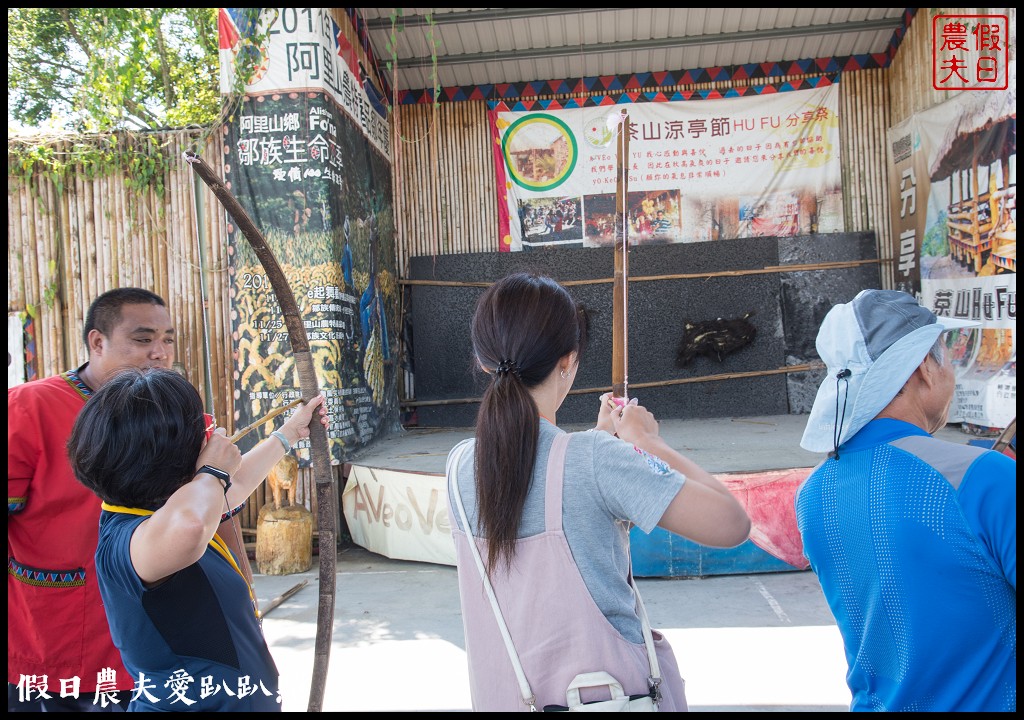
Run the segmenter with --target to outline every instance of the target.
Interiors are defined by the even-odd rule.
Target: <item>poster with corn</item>
[[[395,366],[399,328],[389,134],[383,95],[363,66],[373,67],[348,10],[320,8],[219,9],[222,95],[243,98],[226,123],[224,180],[265,236],[296,294],[330,419],[328,431],[332,462],[339,465],[378,436],[399,428]],[[246,426],[301,394],[280,307],[258,260],[244,238],[229,224],[231,324],[236,351],[234,417],[236,427]],[[247,449],[273,429],[269,425],[239,442]],[[303,467],[309,464],[308,449],[297,452]]]
[[[392,329],[399,328],[390,161],[366,139],[359,126],[322,92],[297,92],[247,96],[227,126],[225,180],[265,236],[296,294],[329,415],[328,433],[333,464],[345,463],[354,451],[399,426],[395,365],[398,338]],[[243,427],[301,394],[280,308],[257,257],[235,228],[229,225],[230,281],[232,337],[236,347],[234,424]],[[251,447],[274,428],[268,426],[246,438]],[[308,463],[308,451],[299,451],[300,462]]]

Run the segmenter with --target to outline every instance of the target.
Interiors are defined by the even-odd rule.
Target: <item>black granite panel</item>
[[[416,395],[418,400],[431,400],[478,396],[475,369],[473,365],[469,321],[476,303],[485,288],[477,287],[414,286],[411,300]]]
[[[549,275],[560,280],[571,280],[611,278],[614,260],[613,248],[558,248],[528,253],[468,253],[439,256],[419,256],[410,258],[410,278],[417,280],[458,280],[467,282],[494,281],[512,272],[535,272]]]
[[[877,257],[871,232],[789,238],[754,238],[703,243],[631,247],[629,255],[629,294],[628,377],[630,392],[659,417],[689,418],[766,415],[808,411],[819,379],[813,372],[771,375],[648,387],[643,384],[734,373],[757,372],[817,359],[813,340],[825,312],[836,302],[847,301],[863,287],[878,287],[878,266],[873,264],[847,269],[643,281],[643,277],[745,270],[788,264],[805,264]],[[469,323],[483,287],[411,286],[416,400],[421,401],[480,397],[489,378],[473,367]],[[411,279],[464,282],[493,281],[514,271],[538,271],[565,282],[613,277],[614,249],[558,249],[527,253],[481,253],[411,258]],[[611,385],[613,286],[610,282],[568,286],[569,292],[588,309],[591,317],[590,343],[582,358],[574,388],[603,388]],[[757,332],[753,342],[720,360],[698,356],[687,368],[676,367],[676,358],[686,321],[741,318],[748,312]],[[418,406],[420,426],[467,427],[475,424],[477,402]],[[597,394],[569,395],[558,414],[559,423],[589,423],[596,417]]]
[[[418,406],[417,411],[417,422],[419,427],[469,428],[475,426],[476,414],[479,408],[479,403],[438,406]],[[562,422],[561,415],[557,421]]]
[[[710,418],[756,416],[787,414],[786,381],[784,375],[770,375],[643,389],[637,389],[634,393],[641,403],[659,418]]]
[[[630,276],[638,276],[690,273],[707,273],[746,269],[779,264],[778,238],[758,238],[741,239],[694,243],[678,243],[663,245],[648,245],[635,247],[630,250]]]
[[[835,304],[849,301],[862,289],[880,287],[880,273],[878,264],[865,264],[856,267],[830,270],[802,271],[781,274],[781,303],[784,320],[787,364],[796,365],[820,361],[814,342],[822,320]],[[877,259],[874,233],[845,233],[779,239],[780,265],[804,264]],[[787,376],[790,413],[809,413],[819,385],[824,376],[824,369],[800,373],[791,373]]]

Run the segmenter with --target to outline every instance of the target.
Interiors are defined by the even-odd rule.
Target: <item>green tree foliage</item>
[[[46,126],[76,132],[101,132],[115,130],[150,130],[215,123],[221,111],[216,8],[8,8],[9,119],[34,128]]]
[[[947,214],[945,211],[940,211],[937,221],[930,227],[927,230],[921,246],[921,256],[936,256],[940,257],[949,255],[950,251],[948,239]]]

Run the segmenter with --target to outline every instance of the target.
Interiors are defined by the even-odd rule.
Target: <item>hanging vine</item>
[[[10,138],[8,144],[8,172],[9,194],[27,188],[38,213],[48,215],[58,212],[59,202],[55,208],[44,196],[47,182],[52,184],[54,193],[58,198],[66,194],[66,189],[78,177],[91,181],[114,176],[122,180],[126,188],[138,198],[150,190],[162,199],[165,194],[165,177],[173,160],[167,156],[165,144],[153,133],[125,132],[81,136],[49,135]],[[46,260],[46,278],[38,289],[38,296],[32,300],[26,297],[24,307],[29,316],[38,318],[41,307],[52,309],[60,302],[62,278],[59,257]],[[129,204],[129,211],[134,214],[141,203]],[[59,255],[63,244],[58,240],[54,245]],[[57,234],[63,233],[58,224]]]
[[[392,101],[390,110],[394,113],[396,130],[395,135],[399,141],[412,144],[417,143],[429,136],[435,124],[441,89],[437,68],[437,52],[440,45],[440,40],[435,34],[436,22],[432,13],[427,13],[425,17],[428,27],[426,39],[431,52],[432,110],[431,123],[422,136],[415,138],[407,138],[402,136],[399,124],[397,111],[399,91],[398,86],[398,54],[397,50],[399,33],[404,32],[405,26],[402,22],[403,8],[394,8],[389,15],[391,23],[391,32],[385,44],[385,50],[390,54],[386,62],[386,66],[391,75]]]
[[[66,181],[73,172],[90,180],[117,175],[124,177],[127,187],[137,194],[153,189],[161,198],[164,193],[164,177],[170,166],[170,160],[164,151],[164,145],[155,134],[124,131],[86,136],[70,135],[22,136],[8,139],[8,179],[19,189],[23,183],[31,187],[37,200],[41,201],[37,184],[30,182],[36,177],[48,180],[54,184],[58,194],[63,193]]]

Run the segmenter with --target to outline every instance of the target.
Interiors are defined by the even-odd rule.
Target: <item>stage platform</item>
[[[807,567],[796,527],[792,500],[796,488],[825,455],[805,451],[798,445],[808,416],[792,415],[660,420],[660,434],[675,448],[723,481],[747,510],[752,520],[751,538],[735,549],[707,548],[658,529],[648,535],[634,528],[630,534],[635,574],[640,577],[682,577],[801,570]],[[342,497],[343,512],[354,543],[391,559],[414,560],[454,565],[454,548],[450,535],[444,472],[447,453],[458,442],[473,435],[472,427],[460,428],[413,428],[383,439],[353,457]],[[974,437],[960,431],[959,425],[948,425],[936,435],[948,441],[966,444]],[[566,431],[586,430],[590,425],[562,425]]]
[[[771,416],[695,419],[659,419],[660,433],[670,445],[689,457],[710,472],[745,472],[815,466],[824,456],[803,450],[799,444],[807,419],[807,415],[775,415]],[[473,436],[473,427],[460,428],[412,428],[379,441],[352,458],[351,463],[365,466],[415,472],[443,473],[448,451],[461,440]],[[586,430],[593,425],[565,424],[559,426],[568,431]],[[958,439],[961,435],[957,426],[951,426],[945,431]],[[971,438],[963,434],[963,443]]]

